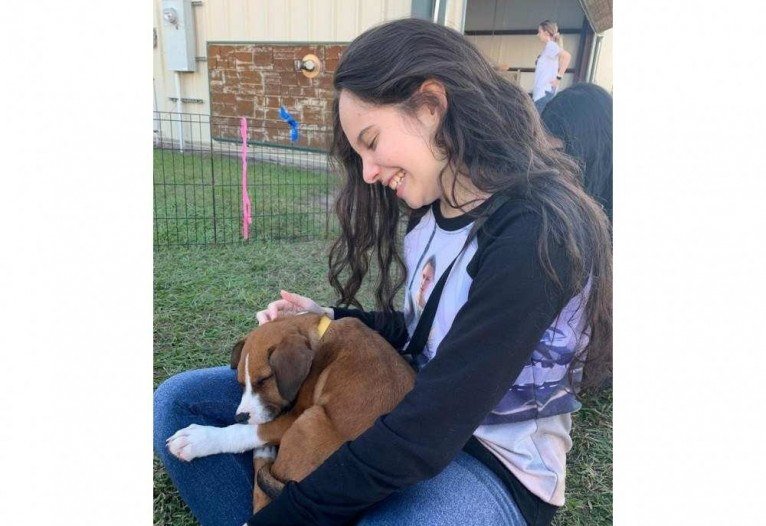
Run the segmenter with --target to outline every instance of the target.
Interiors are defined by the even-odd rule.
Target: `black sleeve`
[[[519,215],[505,223],[499,236],[485,237],[485,249],[479,251],[472,262],[475,272],[467,301],[459,311],[451,328],[440,345],[435,357],[419,372],[414,388],[392,412],[379,418],[374,425],[354,441],[346,443],[303,481],[287,483],[279,497],[248,521],[249,525],[345,524],[369,507],[394,492],[434,476],[443,470],[465,444],[486,416],[497,404],[518,376],[545,330],[554,319],[566,299],[546,276],[538,261],[537,250],[538,220],[530,215]],[[566,285],[569,279],[561,248],[551,246],[551,262]]]
[[[359,319],[366,325],[380,334],[396,349],[401,349],[406,343],[408,339],[408,335],[403,313],[400,311],[386,312],[372,311],[364,311],[356,309],[350,309],[338,307],[332,307],[334,311],[334,315],[335,319],[340,319],[346,317],[353,317]]]

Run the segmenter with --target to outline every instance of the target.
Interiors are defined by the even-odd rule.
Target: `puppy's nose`
[[[249,413],[245,412],[241,412],[243,413],[238,413],[235,417],[236,422],[241,423],[247,423],[250,417]]]

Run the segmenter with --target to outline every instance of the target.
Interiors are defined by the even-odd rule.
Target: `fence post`
[[[329,223],[330,219],[329,200],[329,194],[330,190],[329,181],[329,171],[324,175],[326,176],[325,193],[325,221],[326,225],[325,232],[325,239],[329,239]]]
[[[205,115],[187,117],[177,112],[154,112],[154,120],[159,123],[154,155],[159,158],[153,166],[155,246],[173,245],[208,244],[207,233],[200,244],[198,234],[199,220],[211,220],[214,244],[218,245],[218,208],[222,206],[221,243],[236,242],[236,236],[231,240],[227,239],[232,220],[230,207],[240,208],[241,202],[231,195],[235,185],[229,184],[235,157],[231,144],[239,144],[227,130],[229,117]],[[247,172],[253,176],[246,189],[252,191],[251,202],[254,212],[262,192],[264,208],[260,217],[264,231],[261,237],[272,239],[312,239],[320,235],[322,204],[321,195],[313,196],[313,184],[320,186],[324,175],[324,237],[329,240],[333,210],[331,206],[332,178],[326,162],[327,151],[317,148],[288,145],[280,130],[273,132],[265,124],[256,130],[263,142],[247,137],[248,146],[254,146],[247,156],[253,161]],[[195,117],[199,123],[207,117],[209,129],[209,156],[212,217],[205,217],[208,212],[203,192],[201,203],[196,202],[200,184],[206,185],[197,179],[194,152],[204,152],[204,143],[195,150],[194,128],[190,130],[192,141],[184,137],[184,153],[180,153],[180,137],[175,137],[178,122],[187,123],[193,127]],[[219,174],[223,177],[221,200],[217,195]],[[185,227],[186,236],[183,240],[179,231]],[[192,226],[197,237],[190,240]],[[225,121],[214,125],[216,119]],[[204,154],[201,166],[204,173]],[[170,233],[171,229],[175,229],[175,237]],[[258,226],[254,226],[253,238]],[[316,162],[321,158],[325,163]]]
[[[211,176],[212,198],[213,215],[212,218],[213,226],[214,244],[217,244],[217,235],[216,212],[215,182],[214,153],[213,145],[212,126],[209,117],[209,122],[210,150]]]

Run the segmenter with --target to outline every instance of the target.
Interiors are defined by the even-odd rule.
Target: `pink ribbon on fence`
[[[252,222],[251,211],[251,204],[247,189],[247,121],[245,117],[241,117],[241,124],[240,129],[242,140],[242,148],[241,152],[242,166],[242,193],[243,227],[243,235],[244,239],[249,239],[249,227]]]

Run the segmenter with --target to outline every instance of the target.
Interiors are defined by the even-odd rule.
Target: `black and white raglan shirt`
[[[404,348],[417,323],[422,306],[444,270],[457,257],[443,289],[414,388],[392,412],[379,418],[370,429],[352,442],[347,442],[304,481],[287,483],[283,493],[247,524],[346,524],[375,503],[394,492],[439,474],[462,449],[485,463],[503,480],[529,524],[548,524],[558,506],[563,505],[566,454],[570,448],[571,413],[580,408],[567,374],[574,355],[588,343],[584,320],[585,292],[568,299],[548,277],[538,261],[538,238],[542,220],[520,199],[510,199],[493,212],[468,246],[463,248],[475,216],[441,217],[437,201],[408,231],[403,244],[408,277],[403,311],[389,314],[335,308],[335,318],[355,316],[383,335],[396,349]],[[568,291],[570,278],[562,247],[549,246],[550,262]],[[575,383],[582,371],[574,371]]]

